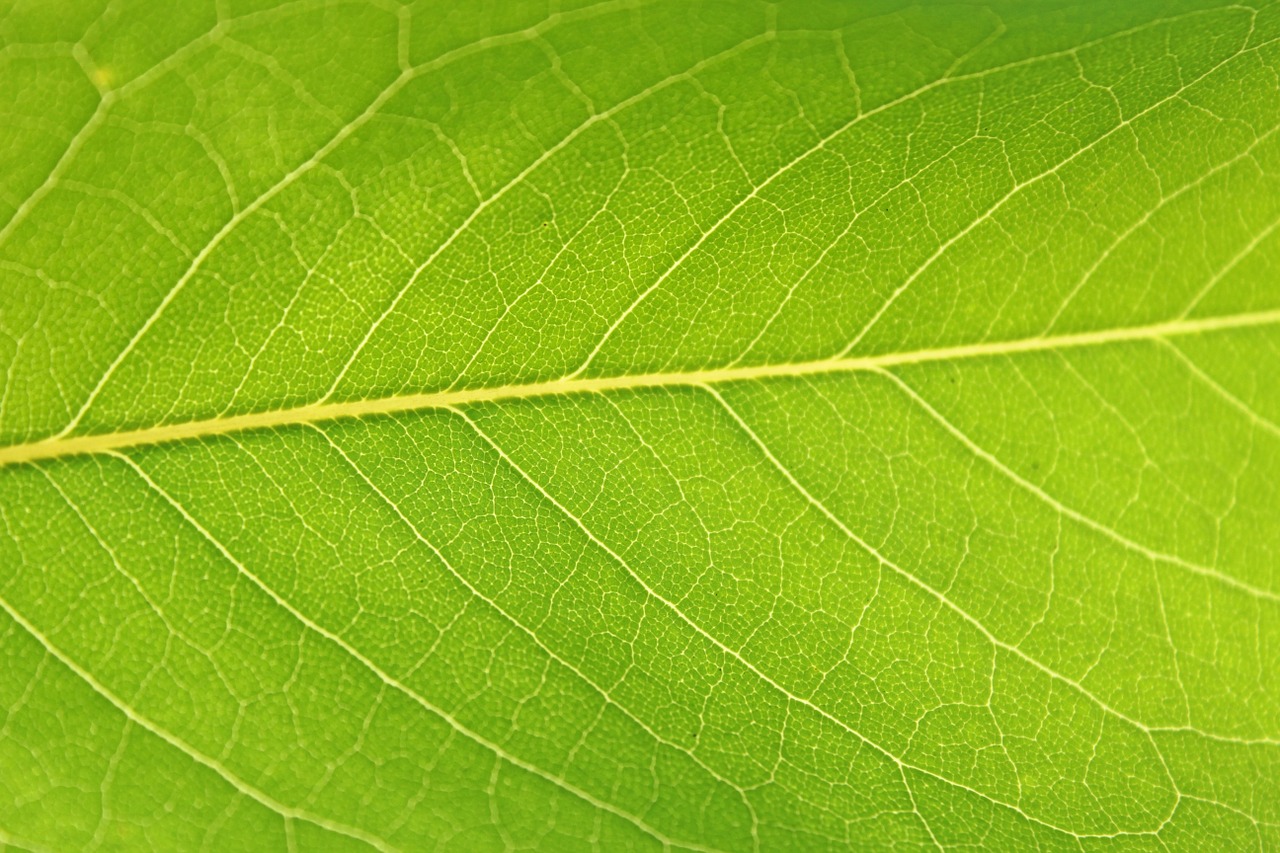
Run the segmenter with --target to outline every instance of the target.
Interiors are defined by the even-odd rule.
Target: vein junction
[[[74,435],[0,447],[0,467],[10,465],[264,429],[303,425],[335,420],[459,406],[469,404],[563,395],[664,387],[697,386],[847,372],[862,372],[905,365],[1083,348],[1129,342],[1155,341],[1222,331],[1280,324],[1280,309],[1197,319],[1176,320],[1150,325],[854,357],[824,359],[794,363],[726,367],[701,370],[593,377],[572,376],[546,381],[468,389],[448,390],[346,401],[324,402],[282,409],[104,433]]]

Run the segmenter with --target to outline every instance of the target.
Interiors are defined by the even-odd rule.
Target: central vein
[[[253,430],[506,400],[648,388],[710,385],[743,381],[860,371],[904,365],[1096,346],[1111,343],[1147,341],[1233,329],[1280,324],[1280,309],[1268,311],[1106,330],[836,359],[825,359],[796,363],[717,368],[703,370],[595,377],[581,377],[481,388],[439,391],[359,400],[321,403],[274,410],[105,433],[74,435],[0,447],[0,466],[144,446]]]

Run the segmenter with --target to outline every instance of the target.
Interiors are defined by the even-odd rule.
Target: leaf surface
[[[1270,2],[688,3],[239,2],[138,3],[7,3],[0,19],[0,389],[0,843],[42,849],[861,849],[1268,850],[1280,847],[1280,34],[1280,6]]]

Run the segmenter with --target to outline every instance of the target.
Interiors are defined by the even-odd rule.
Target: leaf
[[[1277,849],[1280,840],[1280,6],[1267,2],[726,3],[459,4],[422,2],[17,3],[0,17],[0,683],[0,842],[42,849],[883,849]]]

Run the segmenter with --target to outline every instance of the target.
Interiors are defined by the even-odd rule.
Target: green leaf
[[[925,848],[1200,851],[1280,848],[1280,8],[1263,0],[1014,2],[520,2],[9,0],[0,5],[0,779],[0,843],[35,850],[675,849],[724,851]]]

